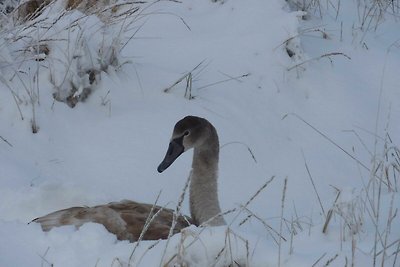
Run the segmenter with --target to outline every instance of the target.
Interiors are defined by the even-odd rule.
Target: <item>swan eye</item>
[[[190,134],[190,130],[189,132],[188,130],[184,132],[183,136],[188,136]]]

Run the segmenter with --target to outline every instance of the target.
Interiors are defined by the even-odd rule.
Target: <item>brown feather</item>
[[[77,228],[88,222],[92,222],[102,224],[110,232],[116,235],[119,240],[128,240],[132,242],[137,241],[144,228],[147,219],[158,212],[157,216],[153,219],[143,237],[143,240],[167,239],[173,220],[173,210],[155,206],[151,215],[150,213],[153,205],[140,203],[132,201],[125,200],[120,202],[113,202],[108,204],[91,207],[74,207],[57,211],[35,219],[31,222],[41,223],[43,231],[48,231],[55,227],[66,225],[73,225]],[[173,233],[177,233],[191,224],[194,224],[192,219],[186,216],[179,216],[176,223]]]

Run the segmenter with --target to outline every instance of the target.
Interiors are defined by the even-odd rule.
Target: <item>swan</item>
[[[221,214],[221,210],[218,199],[217,186],[219,151],[219,142],[217,132],[213,125],[206,119],[194,116],[187,116],[176,123],[170,141],[168,149],[164,158],[157,169],[160,174],[164,171],[183,153],[193,148],[193,157],[190,181],[189,196],[191,218],[187,216],[178,216],[174,230],[174,234],[180,231],[191,224],[198,225],[218,226],[227,224]],[[77,228],[88,222],[100,223],[110,232],[116,235],[117,239],[122,240],[137,241],[143,229],[151,211],[158,214],[150,224],[144,235],[143,240],[167,239],[172,224],[174,211],[150,204],[140,203],[127,200],[91,207],[73,207],[57,211],[35,219],[31,222],[40,223],[43,231],[49,231],[54,227],[69,225],[73,225]]]

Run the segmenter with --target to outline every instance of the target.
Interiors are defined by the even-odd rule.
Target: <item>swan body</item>
[[[187,116],[176,123],[165,158],[158,167],[158,172],[163,172],[183,153],[192,148],[194,148],[189,195],[191,218],[186,216],[178,216],[174,230],[174,234],[191,224],[198,225],[208,225],[213,226],[226,224],[222,216],[218,200],[217,183],[219,148],[218,135],[213,125],[203,118],[192,116]],[[73,207],[57,211],[35,219],[31,222],[40,223],[43,230],[48,231],[55,227],[66,225],[73,225],[77,228],[88,222],[100,223],[110,232],[116,235],[119,240],[137,241],[144,228],[147,220],[155,214],[157,214],[148,226],[143,236],[143,240],[154,240],[167,238],[172,224],[174,210],[127,200],[91,207]]]
[[[110,232],[116,235],[119,240],[128,240],[133,242],[138,240],[147,219],[153,206],[152,204],[145,204],[127,200],[119,202],[113,202],[103,205],[91,207],[73,207],[57,211],[41,217],[34,219],[33,222],[40,223],[42,227],[43,231],[49,231],[54,227],[66,225],[73,225],[77,228],[88,222],[92,222],[102,224]],[[143,236],[143,240],[148,240],[167,239],[170,230],[173,218],[173,210],[155,206],[150,216],[155,213],[159,212]],[[177,221],[174,233],[178,232],[194,222],[188,217],[180,216]]]

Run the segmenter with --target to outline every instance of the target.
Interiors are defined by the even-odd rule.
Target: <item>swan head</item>
[[[210,135],[210,123],[206,119],[194,116],[187,116],[177,122],[174,128],[167,152],[163,160],[160,164],[157,169],[160,173],[166,169],[183,153],[188,150],[192,148],[197,148],[201,147]]]

